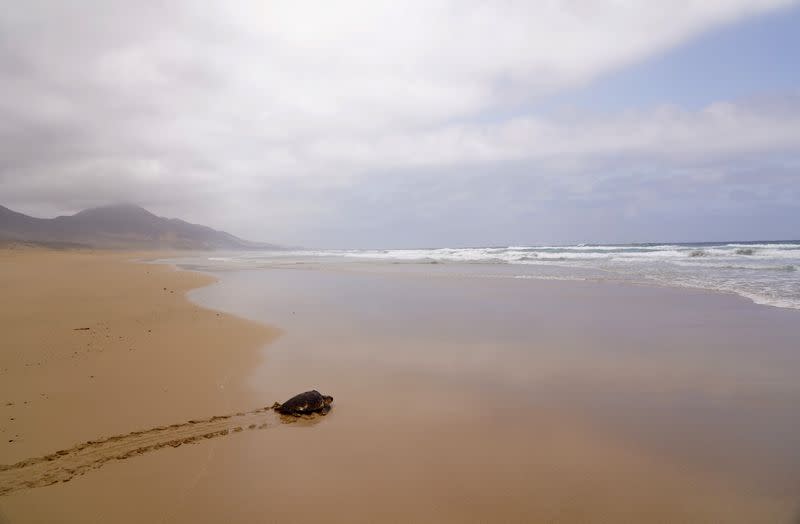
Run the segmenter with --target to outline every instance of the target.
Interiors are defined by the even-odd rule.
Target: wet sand
[[[406,274],[287,269],[222,273],[218,284],[198,289],[209,277],[157,267],[124,263],[118,256],[35,253],[0,257],[2,290],[15,290],[16,306],[2,309],[3,327],[29,334],[44,321],[50,337],[24,342],[24,358],[2,355],[0,392],[15,403],[0,414],[21,417],[19,449],[0,441],[0,464],[40,456],[103,436],[121,434],[119,453],[142,446],[128,433],[197,420],[201,432],[183,425],[144,435],[159,447],[124,460],[112,460],[65,483],[16,491],[0,498],[0,522],[409,522],[791,522],[800,506],[800,419],[795,408],[800,398],[799,312],[757,306],[736,297],[681,290],[566,282],[515,282],[457,278],[447,274]],[[248,411],[312,387],[336,397],[329,416],[289,425]],[[78,339],[90,313],[112,327],[113,335],[132,338],[150,357],[137,362],[126,360],[124,344],[111,349],[99,340]],[[180,294],[191,288],[191,300],[252,320],[279,326],[284,334],[264,347],[272,332],[244,320],[189,305]],[[192,436],[226,430],[226,434],[173,448],[170,430]],[[60,360],[40,349],[43,339],[48,347],[68,347]],[[267,424],[263,431],[234,431],[254,423]],[[138,294],[144,309],[122,307]],[[139,333],[140,322],[152,322],[151,333]],[[173,330],[169,338],[149,338],[161,330]],[[45,287],[36,294],[28,291],[33,281]],[[23,403],[44,392],[49,400]],[[84,347],[83,361],[68,356]]]
[[[250,383],[265,396],[281,396],[296,388],[315,387],[336,397],[334,411],[311,432],[279,445],[300,455],[277,458],[254,447],[246,452],[249,459],[291,474],[271,489],[278,495],[269,510],[313,521],[316,509],[297,502],[296,493],[313,486],[334,520],[398,521],[713,522],[790,522],[800,508],[800,417],[795,408],[800,399],[799,312],[759,306],[739,297],[688,290],[580,282],[463,278],[464,268],[374,265],[369,270],[319,267],[220,273],[221,286],[193,291],[191,297],[198,302],[257,320],[271,319],[287,333],[272,344]]]

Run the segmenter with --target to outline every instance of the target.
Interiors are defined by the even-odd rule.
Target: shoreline
[[[531,281],[526,286],[509,279],[432,279],[413,271],[327,271],[327,268],[211,273],[160,261],[164,253],[143,254],[139,261],[125,262],[131,253],[58,253],[56,256],[29,253],[19,264],[6,264],[0,251],[0,287],[15,279],[5,270],[13,266],[33,279],[39,292],[61,300],[44,308],[20,286],[14,309],[34,313],[8,326],[36,325],[42,318],[53,319],[52,341],[70,342],[74,337],[139,336],[139,342],[159,343],[143,365],[132,366],[124,352],[86,350],[87,356],[65,371],[96,375],[91,379],[58,375],[65,382],[46,401],[11,407],[37,415],[40,448],[17,458],[37,460],[39,488],[27,489],[19,481],[0,499],[0,522],[249,522],[267,520],[317,522],[401,521],[471,522],[476,520],[585,522],[591,516],[605,522],[677,521],[780,522],[794,511],[795,455],[787,443],[774,436],[800,434],[792,409],[800,395],[795,383],[800,360],[789,350],[800,340],[791,315],[725,294],[663,286],[631,286],[621,282]],[[271,412],[248,411],[313,387],[336,398],[331,414],[295,424],[279,423]],[[109,316],[109,330],[65,320],[53,312],[66,306],[70,315],[85,315],[93,308]],[[91,359],[106,359],[119,367],[115,377]],[[125,375],[150,375],[153,365],[164,367],[143,383]],[[140,298],[138,314],[125,303],[131,292]],[[121,318],[132,320],[131,333],[121,331]],[[0,465],[18,462],[0,454]],[[69,463],[66,475],[52,468]],[[103,448],[113,453],[99,456],[92,449]],[[46,486],[53,478],[70,482]],[[40,374],[39,365],[22,373]],[[49,281],[61,282],[47,294]],[[308,504],[307,493],[314,492],[314,504]],[[69,470],[89,473],[73,478]]]
[[[247,372],[262,358],[260,349],[280,335],[280,330],[198,305],[187,298],[187,291],[214,284],[214,277],[161,264],[146,264],[140,260],[162,254],[89,250],[60,251],[34,248],[0,250],[0,281],[5,297],[0,309],[6,349],[0,356],[0,463],[9,464],[91,439],[219,413],[255,408],[245,385]]]
[[[558,277],[522,275],[506,276],[491,275],[483,278],[490,280],[514,280],[538,282],[554,282],[583,283],[593,285],[600,285],[640,287],[656,289],[676,290],[690,293],[697,292],[742,300],[752,305],[777,310],[784,310],[800,312],[800,306],[794,306],[780,305],[763,301],[739,291],[710,288],[698,285],[694,286],[655,281],[639,280],[619,280],[583,277]],[[310,263],[305,267],[294,267],[265,264],[264,266],[235,268],[215,267],[189,262],[174,261],[176,257],[170,257],[166,259],[160,257],[146,262],[150,263],[167,265],[180,270],[193,272],[214,277],[218,273],[222,274],[233,271],[250,271],[269,270],[328,271],[333,272],[338,270],[331,267],[326,267],[321,262],[317,265]],[[439,275],[426,275],[436,278],[470,279],[475,278],[468,275],[443,273]],[[414,273],[398,271],[374,271],[378,273],[391,274],[397,276],[414,276]],[[361,266],[354,270],[339,270],[350,273],[361,273],[365,266]],[[440,263],[436,265],[448,267],[458,267],[459,263]],[[429,264],[414,263],[409,262],[407,266],[418,266],[425,267]],[[392,263],[392,266],[405,264]]]
[[[372,270],[413,271],[434,274],[457,271],[473,276],[551,280],[606,280],[733,293],[763,305],[794,309],[800,309],[800,281],[796,276],[800,266],[800,244],[791,241],[749,243],[705,243],[702,250],[695,244],[643,245],[590,245],[445,248],[393,249],[352,249],[348,250],[302,249],[285,252],[248,253],[229,251],[214,257],[195,257],[193,262],[215,269],[297,265],[323,265],[329,267]]]
[[[800,303],[789,303],[777,297],[767,298],[744,290],[726,289],[700,284],[694,284],[641,277],[637,279],[609,278],[589,276],[559,276],[539,274],[501,274],[515,270],[524,272],[532,266],[521,264],[498,264],[483,262],[467,262],[445,261],[428,262],[418,261],[393,261],[389,259],[361,259],[301,258],[281,260],[267,258],[261,265],[241,266],[229,266],[209,264],[192,258],[192,254],[177,253],[176,256],[164,258],[164,263],[186,270],[212,275],[219,272],[271,269],[316,269],[330,271],[361,272],[384,272],[398,275],[415,274],[414,271],[429,271],[429,276],[449,278],[476,278],[468,273],[464,274],[457,273],[447,274],[447,271],[459,268],[497,268],[498,273],[488,273],[477,278],[484,278],[504,280],[572,282],[582,282],[604,284],[611,284],[697,291],[740,298],[759,306],[765,306],[770,308],[800,311]],[[611,270],[600,268],[589,269],[615,276],[620,275]],[[241,252],[230,252],[229,256]],[[558,266],[546,266],[550,268]]]

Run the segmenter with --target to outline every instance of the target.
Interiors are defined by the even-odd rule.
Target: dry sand
[[[351,361],[330,365],[326,373],[349,385],[350,403],[341,397],[328,417],[283,425],[272,412],[257,410],[277,399],[256,398],[246,384],[247,373],[258,365],[261,347],[277,335],[276,330],[192,305],[183,297],[186,291],[212,282],[207,276],[127,261],[132,255],[28,250],[0,252],[2,350],[0,364],[0,464],[18,465],[0,469],[0,484],[10,492],[0,498],[0,522],[734,522],[786,522],[795,508],[791,493],[775,494],[673,460],[545,403],[532,405],[500,391],[488,391],[392,370],[384,377]]]
[[[0,366],[0,465],[46,454],[83,441],[223,413],[255,408],[240,383],[259,358],[259,349],[278,333],[274,329],[193,305],[184,297],[187,290],[212,283],[213,279],[197,273],[179,272],[167,266],[128,262],[141,255],[22,248],[0,250],[0,324],[2,331]]]

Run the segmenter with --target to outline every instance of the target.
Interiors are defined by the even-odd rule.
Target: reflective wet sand
[[[220,283],[191,292],[190,297],[201,304],[281,327],[284,335],[264,348],[260,362],[246,381],[251,409],[314,387],[335,397],[332,413],[311,423],[280,425],[266,431],[246,431],[107,464],[65,484],[16,492],[0,500],[0,512],[8,521],[119,522],[253,522],[793,522],[800,509],[800,418],[796,409],[800,396],[800,317],[797,312],[757,306],[737,297],[682,290],[592,283],[525,281],[460,277],[457,268],[345,271],[312,268],[220,272]]]
[[[251,381],[252,389],[268,399],[315,387],[336,397],[335,409],[325,423],[283,445],[296,457],[275,459],[270,451],[249,450],[250,457],[267,457],[296,481],[269,484],[287,502],[305,488],[315,489],[332,518],[351,519],[477,520],[642,521],[789,522],[800,507],[800,416],[794,407],[800,400],[800,319],[799,312],[758,306],[738,297],[674,289],[591,283],[462,278],[457,267],[421,271],[387,268],[364,272],[288,269],[223,273],[221,284],[193,292],[193,298],[207,305],[281,326],[287,333],[266,350],[265,359]],[[293,504],[279,502],[272,507],[290,511]],[[312,519],[311,509],[295,510]]]

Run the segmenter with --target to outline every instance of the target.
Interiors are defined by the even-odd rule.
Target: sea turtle
[[[333,397],[324,395],[315,390],[311,390],[297,395],[293,397],[281,404],[276,402],[272,407],[276,412],[286,415],[300,416],[305,414],[318,413],[325,415],[330,411]]]

